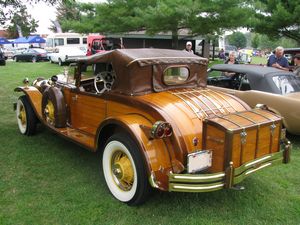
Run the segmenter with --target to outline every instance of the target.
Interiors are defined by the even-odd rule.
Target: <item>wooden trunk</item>
[[[213,150],[212,161],[212,166],[208,172],[220,172],[225,170],[229,166],[230,162],[233,162],[233,167],[236,168],[254,159],[279,151],[280,145],[281,117],[278,116],[268,111],[257,109],[250,111],[238,112],[205,120],[203,126],[203,149]]]

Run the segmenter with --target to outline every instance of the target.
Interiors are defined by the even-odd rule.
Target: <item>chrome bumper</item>
[[[226,188],[230,188],[239,183],[251,174],[264,168],[283,163],[288,163],[290,160],[291,143],[286,140],[282,151],[276,153],[270,154],[264,156],[248,162],[241,166],[237,168],[233,168],[232,163],[228,166],[224,172],[222,172],[211,174],[169,174],[169,191],[186,192],[207,192],[214,191]]]

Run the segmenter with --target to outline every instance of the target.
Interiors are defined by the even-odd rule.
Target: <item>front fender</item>
[[[37,117],[41,120],[42,118],[41,106],[42,100],[42,95],[40,91],[36,88],[31,86],[27,87],[18,87],[13,90],[16,92],[23,92],[27,97]]]
[[[96,143],[100,143],[102,138],[108,133],[112,133],[112,129],[116,130],[121,128],[121,130],[125,130],[132,138],[136,143],[143,154],[148,172],[150,183],[153,187],[158,188],[164,190],[168,190],[168,175],[172,169],[172,161],[170,157],[169,150],[165,140],[163,139],[151,139],[148,132],[149,132],[153,124],[148,119],[141,115],[137,114],[129,114],[111,118],[106,119],[101,125],[97,131],[97,135],[98,139]]]

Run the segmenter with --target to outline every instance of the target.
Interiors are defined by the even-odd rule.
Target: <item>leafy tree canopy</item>
[[[34,19],[28,14],[27,9],[25,6],[21,5],[18,9],[19,10],[14,11],[13,15],[12,16],[10,24],[8,27],[8,29],[9,37],[14,38],[20,37],[19,36],[18,30],[20,30],[21,33],[22,31],[23,36],[27,36],[31,33],[36,31],[36,29],[38,26],[37,21]]]
[[[294,0],[293,1],[287,0],[255,0],[253,5],[256,12],[249,26],[252,27],[255,32],[268,35],[270,37],[275,38],[286,37],[295,40],[300,45],[300,0]]]
[[[8,31],[9,35],[11,38],[15,38],[19,36],[17,30],[17,29],[21,30],[24,36],[28,36],[31,32],[35,32],[37,27],[38,27],[38,21],[37,21],[31,17],[31,15],[27,12],[27,8],[25,4],[34,4],[40,2],[44,2],[52,5],[60,1],[66,1],[64,0],[29,0],[25,1],[19,0],[0,0],[0,22],[1,26],[6,24]]]
[[[91,32],[120,33],[139,30],[146,30],[148,34],[155,34],[159,32],[172,32],[173,42],[176,49],[176,42],[178,38],[178,31],[182,28],[187,28],[191,31],[190,35],[215,35],[220,33],[225,29],[233,29],[247,24],[250,11],[246,0],[209,0],[205,1],[183,0],[166,0],[162,1],[156,0],[110,0],[106,3],[96,4],[85,4],[79,3],[78,7],[80,10],[80,19],[74,20],[63,20],[59,21],[65,29],[80,32]]]
[[[233,45],[237,47],[238,48],[245,48],[247,43],[247,42],[246,38],[244,34],[240,32],[234,32],[234,33],[228,36],[228,41],[230,45]]]

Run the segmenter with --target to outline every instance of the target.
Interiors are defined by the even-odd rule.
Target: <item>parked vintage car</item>
[[[290,143],[282,135],[281,126],[282,122],[281,117],[271,112],[259,108],[251,109],[246,103],[234,96],[206,88],[206,80],[207,60],[184,51],[153,49],[120,49],[96,54],[78,61],[73,75],[67,73],[53,77],[49,80],[38,79],[34,81],[32,86],[25,85],[14,90],[23,93],[15,105],[19,130],[24,135],[34,135],[37,120],[58,134],[86,147],[92,151],[102,151],[102,165],[104,177],[108,188],[115,198],[130,205],[139,204],[146,200],[151,188],[156,188],[165,191],[194,192],[205,192],[234,187],[250,174],[267,167],[289,162]],[[97,64],[97,74],[93,75],[91,65]]]
[[[296,76],[291,72],[288,72],[271,67],[267,67],[250,65],[239,65],[219,64],[213,66],[209,71],[208,85],[212,85],[217,87],[210,87],[211,89],[225,92],[236,96],[244,101],[252,107],[259,103],[267,105],[270,110],[282,116],[284,125],[289,132],[293,134],[300,135],[300,78]],[[230,77],[224,75],[224,73],[232,73]],[[213,78],[209,75],[214,73]]]
[[[58,63],[60,67],[67,63],[75,62],[78,58],[86,56],[86,53],[78,48],[79,47],[59,47],[61,48],[56,48],[54,52],[49,54],[48,57],[51,63]]]
[[[35,48],[30,48],[28,49],[23,51],[23,52],[16,54],[13,56],[13,60],[17,62],[20,61],[28,61],[35,62],[42,61],[46,61],[48,60],[47,55],[47,51],[43,50],[45,49]]]

